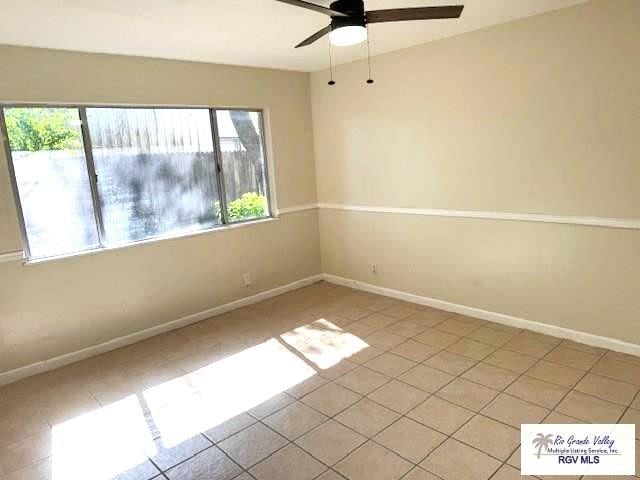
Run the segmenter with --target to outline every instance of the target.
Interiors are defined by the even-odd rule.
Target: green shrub
[[[266,197],[254,192],[250,192],[245,194],[240,198],[229,203],[228,207],[229,221],[235,221],[247,218],[252,218],[265,216],[267,212],[267,202]]]
[[[233,222],[249,218],[253,218],[262,217],[267,215],[267,201],[266,197],[254,192],[250,192],[243,195],[239,198],[229,203],[228,208],[229,221]],[[220,205],[217,200],[214,204],[214,212],[216,217],[220,219]]]
[[[74,117],[75,110],[58,108],[10,108],[5,110],[5,119],[11,150],[19,151],[60,150],[68,148],[76,149],[81,147],[81,138],[79,129],[71,126],[71,122],[79,119]]]

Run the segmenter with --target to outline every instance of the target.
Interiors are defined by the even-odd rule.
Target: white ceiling
[[[269,0],[0,0],[0,44],[17,45],[200,61],[308,71],[326,68],[328,64],[328,44],[326,38],[309,47],[294,49],[295,44],[328,24],[328,16]],[[374,55],[553,10],[584,2],[582,0],[364,0],[368,9],[375,9],[454,4],[462,3],[466,7],[459,20],[437,20],[371,25],[371,48]],[[364,45],[334,49],[335,63],[343,63],[364,57],[366,53]],[[328,6],[330,0],[318,0],[314,3]]]

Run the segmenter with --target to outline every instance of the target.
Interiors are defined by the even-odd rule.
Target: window
[[[123,245],[154,238],[172,237],[215,228],[227,224],[263,218],[270,216],[261,111],[195,108],[51,107],[20,107],[4,107],[3,116],[19,207],[21,212],[27,258],[42,258]]]
[[[228,221],[233,222],[268,216],[268,208],[266,190],[266,176],[262,135],[261,117],[258,112],[250,112],[238,110],[217,110],[216,115],[224,177],[224,190],[228,208]]]

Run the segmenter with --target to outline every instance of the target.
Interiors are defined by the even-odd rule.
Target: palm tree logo
[[[538,449],[537,454],[537,458],[540,459],[541,453],[542,448],[548,448],[552,443],[552,434],[543,435],[542,433],[538,433],[532,442],[534,447]]]

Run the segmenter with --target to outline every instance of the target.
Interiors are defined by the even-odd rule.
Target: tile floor
[[[640,359],[625,355],[324,283],[319,283],[143,342],[0,388],[0,480],[231,480],[345,480],[506,480],[519,478],[519,427],[520,423],[634,422],[640,435]]]

